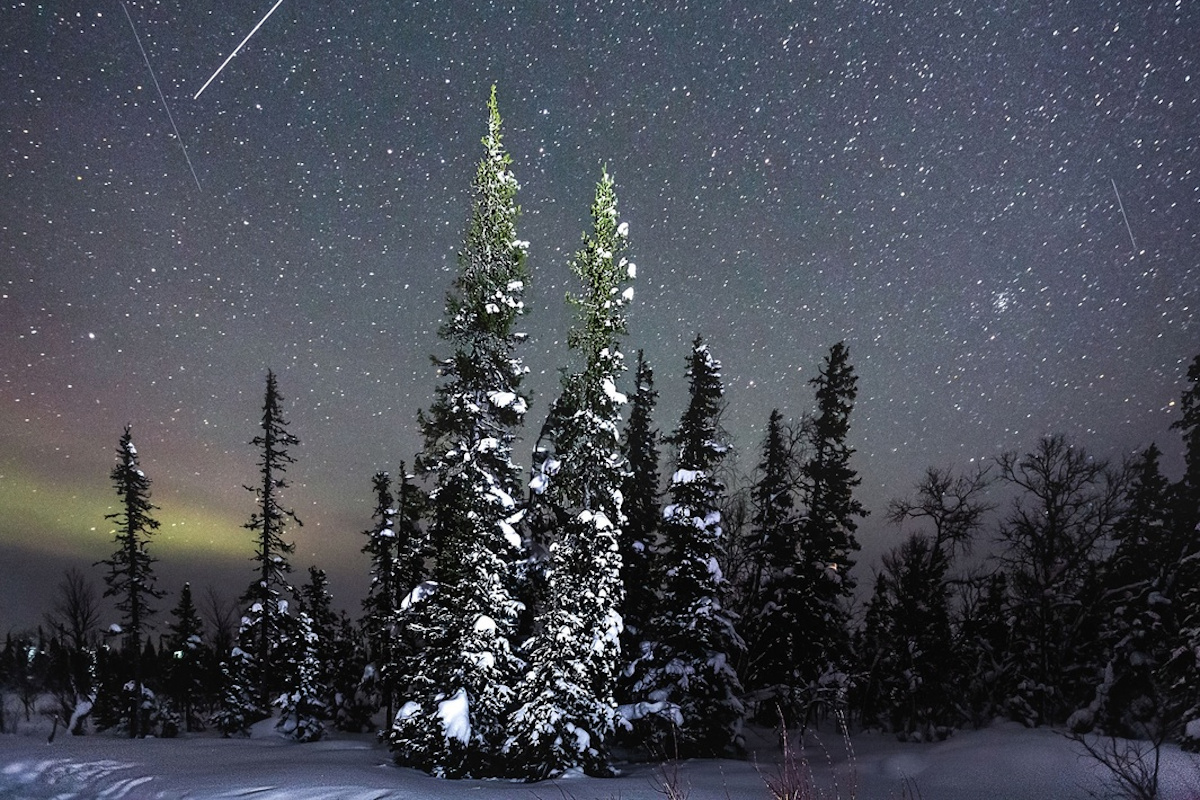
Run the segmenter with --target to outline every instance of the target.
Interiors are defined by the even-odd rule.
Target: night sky
[[[4,3],[0,39],[0,631],[37,624],[64,567],[79,566],[101,583],[94,561],[112,554],[110,469],[124,424],[131,423],[163,528],[151,542],[167,610],[183,580],[236,597],[251,580],[249,519],[265,371],[275,369],[298,446],[285,498],[306,524],[295,530],[297,581],[312,562],[330,571],[336,603],[356,614],[368,582],[361,532],[370,522],[372,472],[410,461],[418,448],[415,419],[437,382],[428,357],[448,351],[435,337],[463,235],[490,85],[496,84],[530,249],[526,360],[534,397],[522,445],[531,447],[567,355],[569,259],[590,223],[588,207],[603,164],[613,173],[639,271],[625,353],[645,348],[661,395],[657,424],[670,431],[685,401],[684,363],[692,336],[701,332],[725,367],[728,428],[743,472],[751,470],[770,408],[794,418],[812,407],[810,380],[832,343],[845,339],[860,381],[851,434],[866,505],[860,583],[894,531],[883,520],[887,499],[907,494],[926,466],[959,466],[1035,445],[1039,435],[1064,431],[1095,454],[1120,458],[1157,440],[1171,478],[1181,471],[1176,405],[1200,339],[1194,312],[1200,293],[1200,2],[1091,0],[731,3],[347,2],[285,0],[197,99],[194,95],[272,5],[199,0],[127,3],[62,1]],[[161,102],[134,28],[170,110]]]

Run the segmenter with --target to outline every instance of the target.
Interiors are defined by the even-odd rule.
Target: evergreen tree
[[[317,672],[311,679],[323,692],[320,699],[331,719],[334,712],[333,686],[338,672],[343,666],[339,661],[346,653],[338,640],[340,636],[340,620],[333,608],[333,599],[328,587],[328,578],[325,571],[315,566],[309,566],[309,581],[301,586],[296,595],[297,611],[307,614],[312,635],[309,646],[314,652]],[[292,657],[294,661],[302,657],[305,645],[298,643],[299,647],[293,648]]]
[[[1010,647],[1011,621],[1007,574],[998,570],[987,575],[967,581],[962,611],[957,620],[955,650],[959,655],[961,681],[959,685],[963,716],[978,728],[986,725],[1004,711],[1004,706],[1014,689],[1013,660]]]
[[[635,369],[635,390],[632,396],[629,419],[624,432],[624,453],[629,466],[622,488],[626,521],[620,541],[622,583],[625,587],[625,599],[621,609],[624,626],[621,643],[626,657],[635,652],[638,638],[644,631],[647,617],[655,602],[655,587],[652,582],[652,562],[660,516],[659,432],[653,425],[652,418],[658,395],[654,388],[653,371],[639,349]]]
[[[1200,354],[1191,363],[1187,375],[1190,386],[1182,393],[1180,405],[1181,417],[1172,423],[1171,429],[1181,431],[1184,445],[1185,472],[1183,478],[1174,488],[1174,519],[1180,538],[1186,541],[1192,540],[1200,522]]]
[[[377,471],[372,478],[375,501],[371,527],[364,531],[367,541],[361,549],[370,557],[370,583],[367,596],[363,601],[364,615],[362,623],[373,666],[377,674],[378,691],[386,720],[391,720],[394,711],[392,686],[384,676],[393,670],[397,659],[394,650],[396,635],[396,615],[401,597],[398,576],[397,535],[395,528],[395,500],[391,488],[391,476],[385,471]]]
[[[363,533],[369,538],[363,549],[371,558],[371,583],[364,605],[365,615],[362,623],[371,667],[364,679],[379,696],[387,721],[393,719],[395,691],[407,684],[405,664],[419,651],[418,643],[405,623],[408,607],[403,605],[405,599],[426,577],[425,562],[429,556],[427,543],[419,524],[424,505],[422,496],[402,462],[400,466],[401,480],[397,492],[393,495],[391,478],[387,472],[377,472],[372,480],[376,498],[372,527]]]
[[[621,487],[627,468],[619,443],[620,410],[627,400],[615,387],[625,367],[618,339],[626,330],[624,306],[632,299],[633,290],[625,286],[635,273],[634,265],[626,259],[627,225],[618,222],[614,183],[606,170],[598,184],[592,209],[593,229],[571,266],[583,285],[582,294],[568,297],[580,316],[567,341],[586,361],[582,370],[564,377],[562,393],[534,489],[562,522],[549,549],[546,604],[527,650],[531,667],[518,688],[518,703],[506,748],[520,763],[523,776],[539,780],[578,767],[591,775],[609,772],[607,746],[615,724],[616,706],[614,684],[620,659],[621,543],[624,521]]]
[[[646,732],[651,746],[663,750],[673,746],[680,757],[718,754],[739,741],[744,709],[740,696],[742,688],[734,668],[745,646],[724,603],[729,588],[720,567],[723,556],[723,535],[720,510],[724,488],[716,474],[727,451],[719,425],[723,391],[719,365],[697,335],[689,359],[690,401],[670,442],[676,453],[676,470],[669,483],[670,502],[664,507],[661,528],[663,550],[657,562],[663,589],[632,670],[634,695],[642,700],[628,712]],[[665,721],[677,727],[675,731],[663,727]]]
[[[864,691],[864,717],[884,725],[906,738],[921,740],[943,737],[964,711],[955,690],[961,667],[952,630],[950,569],[956,548],[966,550],[992,506],[980,499],[988,484],[986,468],[956,477],[951,471],[930,468],[918,485],[916,498],[891,501],[888,517],[897,526],[912,521],[928,527],[915,533],[884,558],[868,613],[881,617],[874,638],[867,641],[872,652],[863,654],[863,662],[870,666]]]
[[[250,725],[264,716],[264,710],[255,702],[251,685],[253,666],[251,657],[240,646],[235,645],[225,660],[220,663],[219,700],[210,722],[226,738],[236,734],[248,736]]]
[[[1180,430],[1184,444],[1185,474],[1172,488],[1172,540],[1168,552],[1177,556],[1178,566],[1170,579],[1170,596],[1177,615],[1178,632],[1171,637],[1172,653],[1162,677],[1169,687],[1169,701],[1173,714],[1179,721],[1179,735],[1183,746],[1190,751],[1200,751],[1200,538],[1197,534],[1200,529],[1200,355],[1190,365],[1187,376],[1189,384],[1181,396],[1181,418],[1172,423],[1172,429]]]
[[[116,523],[115,540],[117,549],[110,559],[100,562],[109,568],[104,597],[117,597],[117,608],[123,614],[120,628],[124,641],[122,651],[131,667],[127,705],[129,737],[146,736],[145,687],[140,655],[150,616],[155,612],[150,603],[164,594],[154,587],[153,560],[146,550],[148,539],[160,525],[151,513],[158,508],[150,502],[150,481],[140,467],[138,453],[132,440],[131,429],[127,424],[117,450],[117,463],[110,475],[120,500],[120,510],[104,517]]]
[[[190,583],[185,583],[181,589],[178,603],[171,613],[173,617],[166,642],[167,664],[165,672],[165,685],[166,693],[180,716],[185,731],[190,732],[198,729],[200,721],[197,715],[197,706],[202,700],[205,687],[204,675],[209,659],[209,650],[203,638],[203,624],[192,598]]]
[[[809,430],[809,457],[802,469],[802,497],[806,511],[800,521],[800,566],[803,577],[793,595],[800,635],[807,642],[796,670],[801,681],[797,687],[801,705],[813,709],[839,701],[847,688],[850,653],[850,638],[847,604],[856,585],[850,573],[854,563],[852,555],[858,548],[855,517],[865,517],[867,512],[852,492],[862,481],[848,463],[854,451],[847,443],[851,413],[857,393],[857,381],[846,346],[841,341],[832,347],[817,376],[810,381],[815,388],[817,410]]]
[[[528,407],[520,385],[527,370],[513,352],[524,336],[513,329],[524,308],[522,299],[527,279],[525,260],[527,244],[516,237],[516,182],[501,138],[501,120],[493,87],[484,149],[472,187],[473,208],[440,336],[454,349],[451,358],[437,362],[443,379],[429,413],[419,417],[425,443],[417,468],[432,482],[430,531],[436,554],[435,591],[416,606],[412,627],[426,645],[418,674],[413,675],[390,736],[397,762],[449,777],[489,775],[501,769],[495,758],[505,739],[506,716],[511,706],[520,664],[509,641],[516,628],[519,605],[513,594],[513,566],[522,543],[515,529],[522,515],[514,498],[520,487],[520,471],[512,459],[512,441]]]
[[[1153,444],[1133,463],[1124,512],[1113,528],[1114,551],[1101,570],[1102,596],[1100,632],[1102,652],[1105,658],[1091,705],[1073,718],[1077,729],[1099,726],[1105,733],[1135,738],[1153,737],[1164,728],[1166,687],[1160,683],[1162,666],[1167,663],[1176,631],[1171,596],[1180,554],[1171,544],[1169,486],[1159,467],[1160,450]]]
[[[259,485],[244,487],[255,494],[258,508],[244,527],[254,532],[256,541],[254,560],[257,564],[258,579],[249,586],[241,600],[250,604],[246,617],[250,624],[243,624],[243,633],[252,637],[241,642],[242,649],[251,659],[246,665],[252,668],[251,683],[261,710],[269,708],[272,691],[278,688],[274,651],[279,647],[286,627],[287,605],[282,593],[291,588],[286,576],[292,570],[286,556],[294,551],[294,545],[283,538],[288,520],[301,524],[294,512],[280,505],[280,492],[289,486],[284,477],[287,466],[295,462],[288,449],[299,444],[299,439],[289,432],[282,411],[282,399],[274,372],[268,371],[260,434],[250,442],[261,450],[258,462],[261,479]]]
[[[799,563],[799,520],[793,493],[794,458],[782,415],[776,408],[769,416],[758,473],[759,477],[751,492],[752,509],[748,579],[749,584],[744,590],[750,615],[745,626],[748,632],[747,685],[764,721],[774,724],[782,714],[785,726],[794,722],[797,709],[793,691],[803,678],[796,672],[808,643],[800,637],[797,601],[805,593],[804,571]]]
[[[373,715],[379,708],[373,669],[370,660],[370,652],[361,628],[355,625],[345,611],[339,613],[332,640],[332,667],[329,671],[331,678],[330,712],[332,721],[337,730],[358,733],[374,729]]]
[[[293,691],[298,689],[302,679],[307,682],[306,692],[317,692],[318,705],[313,705],[339,730],[360,732],[370,727],[370,716],[374,710],[361,690],[367,661],[365,650],[358,632],[344,612],[340,614],[333,610],[333,598],[328,588],[328,579],[325,571],[312,565],[309,569],[310,580],[300,588],[297,598],[297,610],[308,615],[309,639],[301,638],[292,643],[290,658]],[[302,667],[310,649],[315,658],[315,667]]]
[[[885,557],[867,613],[875,624],[868,644],[867,707],[877,712],[866,720],[881,723],[907,740],[924,741],[944,739],[957,715],[952,692],[955,666],[949,608],[950,593],[946,577],[949,564],[946,553],[929,537],[915,533]]]
[[[416,622],[417,599],[427,593],[434,584],[431,580],[430,566],[435,560],[431,539],[421,525],[421,520],[429,506],[427,495],[413,482],[414,476],[408,472],[403,462],[400,466],[401,480],[396,493],[397,513],[395,519],[397,538],[396,587],[398,591],[391,648],[392,662],[380,676],[393,693],[407,691],[420,669],[424,641],[419,634]]]
[[[299,742],[317,741],[324,736],[325,728],[323,720],[329,715],[325,699],[328,695],[328,687],[325,682],[325,666],[321,657],[321,639],[315,628],[314,620],[306,610],[300,609],[294,619],[289,618],[290,637],[280,649],[287,654],[286,661],[280,665],[287,676],[283,693],[274,701],[281,711],[276,726],[283,734]]]
[[[128,660],[107,643],[103,643],[97,648],[92,682],[94,701],[90,716],[97,730],[103,731],[114,728],[130,717],[130,697],[124,689],[126,682],[124,676],[128,671]]]

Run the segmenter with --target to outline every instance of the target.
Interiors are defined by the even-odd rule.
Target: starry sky
[[[330,571],[336,603],[356,614],[368,581],[361,532],[370,523],[370,474],[410,460],[418,448],[415,419],[436,386],[429,356],[447,352],[436,336],[469,209],[469,190],[494,82],[523,206],[519,234],[530,242],[526,360],[534,398],[523,445],[531,447],[567,354],[569,258],[579,243],[602,164],[612,171],[639,270],[626,353],[643,347],[657,374],[659,426],[670,431],[685,401],[684,363],[692,336],[701,332],[724,367],[728,404],[724,423],[739,450],[736,468],[749,472],[771,407],[794,419],[812,407],[810,380],[832,343],[845,339],[860,381],[851,434],[866,507],[860,580],[895,533],[882,518],[887,499],[907,494],[928,465],[959,465],[1034,446],[1042,434],[1063,431],[1098,455],[1120,458],[1157,440],[1172,478],[1181,470],[1175,406],[1200,340],[1194,310],[1200,289],[1200,4],[1185,0],[682,2],[344,2],[284,0],[198,98],[197,92],[272,5],[198,0],[4,2],[0,35],[0,501],[0,630],[37,624],[65,567],[84,568],[112,553],[110,472],[123,425],[131,423],[163,526],[152,542],[161,587],[174,593],[185,579],[235,597],[251,580],[249,519],[265,371],[275,369],[298,446],[286,500],[306,524],[292,531],[298,577],[313,562]]]

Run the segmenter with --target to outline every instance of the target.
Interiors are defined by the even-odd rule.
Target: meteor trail
[[[254,27],[234,50],[230,54],[220,66],[196,93],[193,97],[193,100],[197,99],[207,87],[220,73],[225,67],[270,16],[276,10],[283,0],[277,0],[271,8],[266,14]]]
[[[1137,253],[1137,247],[1131,227],[1118,190],[1114,179],[1110,177],[1119,206],[1123,218],[1135,253]]]
[[[155,74],[149,61],[148,56],[142,44],[138,33],[124,1],[122,0],[122,7],[135,37],[137,44],[165,110],[176,137],[180,145],[187,164],[199,191],[203,191],[183,139],[175,122]]]

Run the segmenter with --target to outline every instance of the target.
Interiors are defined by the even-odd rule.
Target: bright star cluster
[[[748,473],[771,407],[795,418],[812,406],[808,381],[833,342],[846,340],[861,388],[851,425],[864,502],[877,512],[860,530],[870,552],[891,535],[879,512],[932,465],[965,465],[1064,431],[1097,454],[1119,458],[1157,440],[1178,472],[1178,434],[1168,430],[1189,362],[1200,350],[1194,311],[1200,292],[1200,5],[1185,0],[1016,2],[837,0],[756,3],[316,2],[284,0],[198,98],[194,95],[272,6],[201,0],[6,2],[0,38],[0,559],[11,565],[0,606],[14,610],[0,625],[34,624],[65,564],[86,567],[112,550],[101,503],[122,425],[131,423],[165,528],[154,544],[166,589],[188,579],[239,594],[251,577],[242,525],[252,512],[253,448],[267,368],[277,371],[298,447],[287,499],[303,520],[294,565],[328,568],[338,600],[353,612],[367,584],[360,532],[369,522],[371,473],[410,461],[418,446],[415,419],[437,381],[428,356],[445,352],[435,337],[463,233],[489,87],[496,83],[533,272],[524,356],[535,395],[525,442],[531,447],[566,354],[568,261],[588,223],[588,205],[603,164],[614,174],[639,273],[625,353],[645,348],[662,395],[657,424],[670,431],[683,404],[686,345],[698,331],[725,365],[729,429]]]

